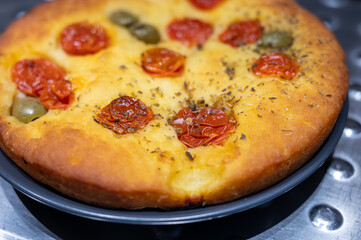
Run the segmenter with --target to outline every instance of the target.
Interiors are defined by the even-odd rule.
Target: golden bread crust
[[[92,204],[109,207],[134,209],[153,207],[166,209],[194,204],[215,204],[233,200],[242,196],[256,192],[279,181],[297,169],[317,151],[330,133],[345,100],[348,87],[348,75],[343,51],[334,36],[315,17],[292,1],[284,0],[228,0],[212,11],[201,11],[194,8],[185,0],[105,0],[59,0],[41,4],[24,17],[14,22],[0,38],[0,146],[9,157],[34,178],[70,196]],[[20,59],[44,57],[52,60],[66,69],[68,79],[72,82],[76,100],[68,110],[52,110],[42,117],[28,124],[21,123],[9,113],[17,90],[10,76],[11,67]],[[188,99],[202,99],[211,104],[212,96],[223,94],[225,90],[239,100],[233,107],[237,124],[236,129],[223,146],[204,146],[188,149],[178,141],[176,132],[166,121],[183,107],[182,102]],[[271,77],[257,78],[249,70],[253,61],[268,50],[259,50],[255,44],[234,48],[219,42],[217,37],[229,23],[239,19],[250,19],[259,18],[266,31],[277,30],[289,32],[294,38],[293,45],[285,52],[297,60],[299,72],[295,80],[286,81]],[[127,31],[111,23],[108,19],[109,14],[116,9],[124,9],[140,16],[142,21],[153,24],[160,32],[163,40],[157,46],[170,48],[187,56],[185,73],[181,76],[160,78],[151,77],[143,72],[140,66],[140,56],[143,51],[152,47],[134,39]],[[103,107],[120,94],[138,97],[159,116],[144,128],[133,134],[118,135],[96,123],[93,118],[99,107]],[[62,51],[59,41],[60,31],[69,24],[81,21],[101,24],[110,36],[111,42],[108,48],[93,55],[81,56],[70,56]],[[166,33],[167,24],[174,19],[184,17],[198,18],[212,24],[214,33],[201,50],[190,48],[169,39]],[[224,70],[224,61],[235,67],[234,79],[230,80]],[[195,158],[191,161],[186,155],[186,150]],[[125,64],[126,69],[118,67]],[[186,81],[188,88],[183,88]]]

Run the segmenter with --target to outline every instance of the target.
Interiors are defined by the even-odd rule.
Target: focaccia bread
[[[348,75],[343,51],[332,33],[315,17],[291,0],[101,0],[57,0],[42,4],[12,24],[0,38],[0,147],[16,164],[37,180],[73,198],[104,207],[138,209],[147,207],[169,209],[188,206],[217,204],[230,201],[263,189],[288,176],[313,156],[331,132],[346,97],[348,86]],[[35,108],[37,115],[30,113]]]

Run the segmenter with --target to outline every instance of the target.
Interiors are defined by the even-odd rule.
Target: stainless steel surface
[[[350,69],[351,82],[349,94],[350,106],[349,119],[343,135],[332,156],[324,166],[307,181],[278,199],[258,208],[238,215],[204,223],[164,227],[129,226],[120,224],[110,224],[82,219],[49,208],[16,192],[8,183],[0,178],[0,239],[47,239],[70,238],[145,239],[167,239],[202,239],[203,235],[210,239],[288,239],[292,240],[305,239],[361,239],[361,179],[360,175],[361,167],[361,41],[361,1],[343,0],[301,0],[300,3],[320,17],[329,28],[334,31],[344,48],[347,56],[347,63]],[[21,16],[24,11],[41,0],[30,1],[22,0],[14,1],[0,0],[0,18],[12,19],[16,16]]]
[[[305,203],[300,206],[297,210],[280,223],[274,227],[254,238],[255,239],[266,239],[264,238],[276,239],[361,239],[361,229],[360,225],[361,215],[361,192],[360,163],[361,165],[360,131],[355,130],[355,125],[351,124],[345,130],[343,135],[334,153],[333,158],[327,173],[318,187]],[[361,116],[361,112],[360,103],[350,97],[350,109],[353,109],[349,115]],[[351,132],[358,134],[349,134]]]
[[[48,238],[54,235],[41,224],[37,220],[27,209],[22,203],[19,199],[14,190],[8,183],[1,179],[0,182],[0,201],[1,205],[0,214],[0,239],[25,239]]]

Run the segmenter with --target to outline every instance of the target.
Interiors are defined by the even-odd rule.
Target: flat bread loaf
[[[348,71],[344,63],[344,52],[331,32],[316,18],[291,0],[101,0],[54,0],[40,5],[23,17],[15,21],[0,37],[0,147],[16,164],[34,178],[69,196],[95,205],[114,208],[139,209],[146,207],[168,209],[183,207],[224,203],[261,190],[285,178],[312,157],[329,135],[342,108],[348,89]],[[39,115],[29,120],[24,109],[30,98],[36,102]]]

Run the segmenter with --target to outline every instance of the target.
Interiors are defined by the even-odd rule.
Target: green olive
[[[258,43],[259,46],[265,48],[287,48],[291,46],[293,42],[293,38],[287,33],[278,31],[274,31],[263,34]]]
[[[155,44],[159,42],[160,40],[160,35],[157,29],[154,27],[150,25],[141,23],[137,23],[129,28],[132,35],[136,37],[138,39],[148,44]]]
[[[30,97],[25,97],[23,98],[16,98],[13,103],[12,108],[12,115],[14,116],[20,121],[24,123],[28,123],[46,114],[47,112],[46,108],[42,105],[38,99]]]
[[[120,10],[115,12],[110,15],[110,20],[114,23],[121,26],[125,27],[129,27],[133,25],[138,22],[138,17],[130,13],[125,11]]]

